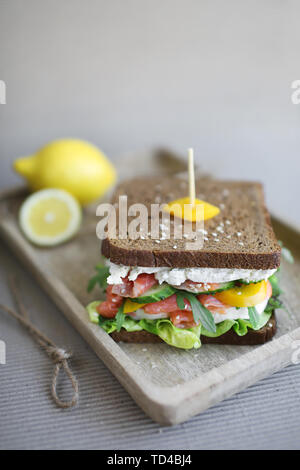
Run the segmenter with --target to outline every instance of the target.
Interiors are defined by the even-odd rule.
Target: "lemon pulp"
[[[24,202],[21,207],[19,215],[19,220],[21,228],[26,237],[32,242],[38,245],[49,246],[55,245],[72,237],[78,231],[81,220],[81,209],[79,204],[72,195],[63,190],[55,189],[45,189],[37,192],[28,197]]]
[[[71,217],[71,211],[65,203],[54,198],[49,198],[49,199],[38,202],[31,210],[29,218],[29,223],[34,233],[38,236],[48,236],[53,237],[65,231],[69,225]]]

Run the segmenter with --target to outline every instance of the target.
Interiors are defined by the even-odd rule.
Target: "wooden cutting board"
[[[297,232],[278,221],[274,220],[274,227],[279,239],[292,250],[296,262],[291,265],[283,262],[281,271],[282,285],[285,293],[282,297],[287,309],[278,311],[277,316],[279,328],[275,337],[272,341],[261,346],[239,346],[203,345],[200,350],[190,351],[176,349],[164,344],[149,345],[116,343],[97,325],[90,323],[84,307],[87,303],[101,297],[100,290],[88,294],[86,288],[88,279],[94,274],[93,266],[101,260],[100,251],[100,243],[95,234],[97,220],[94,205],[85,210],[83,223],[79,234],[72,241],[55,248],[37,248],[26,241],[19,229],[17,219],[18,208],[25,195],[24,190],[11,190],[2,196],[0,203],[0,235],[35,276],[37,280],[71,323],[79,332],[99,357],[117,378],[141,408],[154,420],[162,424],[174,424],[184,421],[268,375],[290,364],[297,345],[295,341],[300,339],[300,238]],[[185,168],[185,164],[170,153],[158,151],[126,157],[119,165],[119,173],[122,178],[139,174],[149,174],[149,168],[154,173],[166,173],[181,171]]]

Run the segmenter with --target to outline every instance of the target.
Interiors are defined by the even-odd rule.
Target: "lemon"
[[[76,199],[66,191],[52,188],[38,191],[28,197],[23,203],[20,209],[19,216],[20,227],[27,238],[36,245],[45,246],[51,246],[56,245],[65,241],[72,237],[78,230],[80,226],[82,215],[81,207]]]
[[[103,153],[95,146],[87,142],[76,139],[62,139],[51,142],[42,148],[34,155],[17,159],[14,163],[14,169],[26,179],[31,190],[35,191],[46,188],[56,188],[63,189],[67,191],[77,198],[82,205],[86,204],[101,197],[116,181],[116,173],[114,167]]]

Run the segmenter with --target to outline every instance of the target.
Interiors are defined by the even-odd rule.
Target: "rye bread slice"
[[[256,345],[263,344],[272,339],[276,332],[277,326],[275,312],[273,312],[272,316],[268,322],[264,327],[257,331],[249,329],[247,334],[243,336],[238,336],[233,329],[230,330],[221,336],[216,338],[212,338],[204,336],[201,336],[201,340],[202,344],[212,344],[235,345]],[[116,342],[137,343],[161,343],[164,341],[156,335],[145,331],[127,332],[124,328],[120,332],[111,332],[111,336]]]
[[[223,181],[204,179],[197,179],[196,184],[197,198],[216,205],[221,209],[220,214],[204,223],[204,227],[207,232],[202,250],[186,250],[186,239],[176,240],[162,240],[156,241],[150,238],[133,240],[129,239],[124,240],[107,238],[102,242],[102,254],[114,263],[130,266],[167,267],[177,268],[192,267],[232,268],[241,269],[271,269],[279,267],[281,250],[272,228],[270,217],[265,205],[262,184],[255,182]],[[135,203],[144,203],[150,212],[151,203],[165,203],[185,196],[188,192],[188,185],[186,175],[181,176],[177,175],[169,178],[164,177],[148,178],[137,178],[121,183],[117,188],[111,201],[117,208],[120,195],[128,195],[128,207]]]

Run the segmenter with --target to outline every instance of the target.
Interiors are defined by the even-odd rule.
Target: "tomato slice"
[[[270,289],[269,282],[264,280],[257,283],[252,283],[247,285],[237,286],[231,289],[226,290],[222,292],[215,294],[215,297],[222,302],[231,306],[238,307],[251,307],[259,304],[263,302],[266,298],[268,294],[268,290]]]
[[[170,318],[174,326],[181,328],[191,328],[197,326],[194,320],[194,319],[192,311],[181,310],[177,310],[170,313]]]
[[[221,314],[226,314],[227,309],[232,307],[231,306],[231,305],[226,304],[222,301],[219,300],[221,299],[216,298],[216,295],[201,294],[197,296],[197,297],[201,304],[203,305],[214,314],[216,313]]]
[[[106,299],[103,303],[102,301],[97,308],[98,313],[102,316],[106,318],[114,318],[116,315],[120,306],[121,306],[123,301],[123,297],[117,295],[112,292],[112,286],[108,286],[106,292]]]

